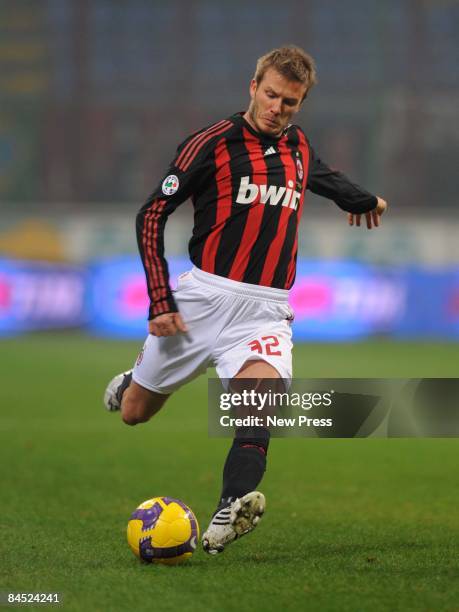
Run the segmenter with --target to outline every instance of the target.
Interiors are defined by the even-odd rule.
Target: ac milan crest
[[[136,364],[138,366],[142,363],[145,349],[145,345],[140,352],[137,359]]]
[[[300,158],[297,158],[296,160],[296,164],[297,174],[300,181],[302,181],[304,175],[303,166]]]

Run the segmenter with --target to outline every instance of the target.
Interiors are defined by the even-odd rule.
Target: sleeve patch
[[[162,184],[162,192],[166,195],[170,196],[177,192],[179,188],[179,178],[175,175],[168,175],[164,180]]]

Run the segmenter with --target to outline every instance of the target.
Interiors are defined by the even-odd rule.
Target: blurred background
[[[290,299],[296,313],[294,332],[297,340],[349,340],[369,337],[459,339],[459,217],[458,212],[459,94],[458,48],[459,36],[459,3],[454,0],[366,0],[215,2],[208,0],[19,0],[0,0],[0,336],[38,329],[80,327],[100,336],[138,338],[145,336],[146,301],[144,277],[137,255],[134,228],[135,214],[164,172],[178,144],[193,131],[247,107],[249,83],[258,57],[278,45],[294,42],[316,58],[319,81],[297,118],[323,159],[390,203],[390,211],[377,232],[347,227],[345,215],[332,203],[308,194],[302,226],[297,280]],[[166,248],[173,278],[189,267],[186,256],[192,225],[192,207],[188,201],[168,220]]]

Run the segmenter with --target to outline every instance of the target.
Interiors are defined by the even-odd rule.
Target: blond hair
[[[273,68],[288,80],[296,81],[305,85],[306,89],[304,98],[310,89],[317,83],[316,68],[314,59],[300,48],[294,45],[290,45],[274,49],[261,57],[257,61],[254,78],[258,85],[262,80],[266,72],[269,68]]]

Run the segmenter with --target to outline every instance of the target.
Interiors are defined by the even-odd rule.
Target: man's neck
[[[250,110],[249,109],[244,113],[243,117],[255,131],[260,132],[260,131],[253,120],[251,116]]]
[[[283,130],[280,134],[271,134],[261,131],[253,119],[250,112],[249,108],[242,116],[245,121],[259,134],[266,137],[276,139],[280,139],[284,132]]]

